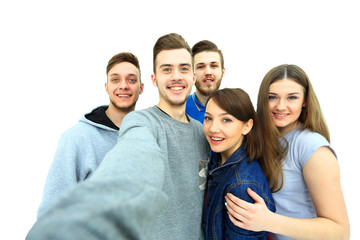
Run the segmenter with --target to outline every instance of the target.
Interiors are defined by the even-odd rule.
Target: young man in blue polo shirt
[[[196,88],[196,92],[190,95],[186,103],[186,113],[193,118],[203,123],[204,120],[205,106],[204,106],[211,93],[219,89],[221,82],[223,76],[225,72],[224,64],[224,60],[222,52],[218,49],[217,45],[210,41],[206,40],[202,40],[194,45],[192,49],[193,60],[194,62],[194,67],[196,75],[196,80],[195,84]]]

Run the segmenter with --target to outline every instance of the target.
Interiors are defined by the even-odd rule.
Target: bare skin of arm
[[[243,201],[230,194],[225,197],[229,216],[232,222],[237,226],[248,230],[259,231],[266,231],[279,234],[296,239],[350,239],[350,226],[344,199],[340,183],[340,171],[338,163],[335,157],[329,148],[325,147],[321,147],[309,158],[303,168],[303,174],[315,207],[317,214],[317,218],[305,219],[300,219],[283,216],[272,212],[268,210],[262,198],[248,188],[249,195],[255,200],[254,204]]]

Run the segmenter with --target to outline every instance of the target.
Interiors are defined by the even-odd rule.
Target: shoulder
[[[247,191],[248,188],[257,193],[261,197],[263,198],[267,206],[271,211],[275,212],[275,205],[273,197],[269,186],[266,178],[259,164],[256,160],[249,162],[248,163],[248,159],[243,159],[245,160],[238,163],[235,167],[237,172],[235,175],[237,179],[241,179],[241,181],[237,181],[237,183],[232,185],[233,187],[230,192],[242,199],[248,202],[254,203],[254,200],[250,196]]]
[[[155,106],[145,109],[133,111],[127,114],[123,119],[121,125],[121,130],[130,126],[148,126],[148,127],[157,125],[164,121],[164,116],[165,114]]]
[[[128,114],[123,118],[119,132],[118,140],[120,141],[120,139],[124,141],[126,140],[132,139],[135,141],[142,139],[152,138],[154,137],[157,139],[160,133],[164,131],[163,126],[166,121],[166,116],[168,116],[156,107],[156,106],[145,109],[137,110],[132,112]]]
[[[300,128],[295,130],[292,138],[294,143],[298,143],[297,144],[305,142],[308,143],[314,143],[316,142],[325,143],[329,144],[327,140],[320,134],[316,132],[314,132],[308,129],[302,129]]]
[[[266,177],[265,176],[258,162],[259,161],[254,160],[250,162],[248,158],[246,158],[235,165],[236,170],[239,175],[242,184],[256,185],[262,188],[266,187],[267,183]]]
[[[295,131],[292,136],[288,139],[290,156],[297,159],[301,166],[303,166],[307,160],[311,157],[316,150],[322,147],[329,147],[331,151],[335,154],[335,152],[332,148],[329,142],[320,134],[312,131],[308,129],[302,129],[300,128]]]

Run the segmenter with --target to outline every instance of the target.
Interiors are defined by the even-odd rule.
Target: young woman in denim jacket
[[[229,212],[235,217],[230,217],[233,223],[242,228],[257,231],[268,231],[274,233],[270,235],[272,239],[349,239],[350,229],[345,203],[340,183],[340,175],[339,166],[334,153],[330,145],[330,138],[328,128],[322,115],[319,103],[306,73],[298,66],[284,64],[271,69],[264,78],[259,90],[257,111],[264,138],[266,142],[266,147],[272,155],[267,156],[265,160],[270,161],[266,172],[274,173],[271,178],[271,186],[277,188],[273,194],[277,209],[275,214],[269,211],[261,198],[249,189],[249,193],[255,201],[255,205],[235,198],[229,194],[226,200]]]
[[[275,212],[275,207],[270,188],[266,178],[261,169],[264,149],[256,114],[251,101],[247,93],[240,89],[223,89],[217,91],[211,95],[206,105],[205,115],[203,127],[204,132],[212,150],[215,153],[209,164],[209,169],[206,198],[204,205],[204,213],[203,217],[205,228],[205,239],[267,239],[267,233],[263,231],[257,232],[241,229],[234,225],[230,220],[224,203],[224,198],[227,193],[231,193],[245,201],[254,202],[247,192],[247,188],[250,188],[261,196],[269,210]]]

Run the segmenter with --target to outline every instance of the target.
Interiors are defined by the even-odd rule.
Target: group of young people
[[[45,185],[43,200],[38,211],[38,219],[25,239],[238,239],[349,239],[350,226],[340,183],[340,173],[336,155],[330,144],[330,136],[316,96],[308,77],[300,67],[286,64],[275,67],[266,74],[260,86],[256,111],[247,93],[239,88],[219,89],[225,71],[223,54],[215,44],[207,40],[200,41],[191,48],[180,34],[170,33],[159,38],[153,47],[153,65],[152,84],[158,88],[159,104],[146,109],[134,111],[137,100],[144,88],[141,78],[139,62],[132,53],[120,53],[111,58],[107,67],[107,80],[105,87],[110,99],[109,105],[98,107],[80,119],[79,123],[66,132],[62,136]],[[193,83],[196,87],[195,93],[191,94]]]

